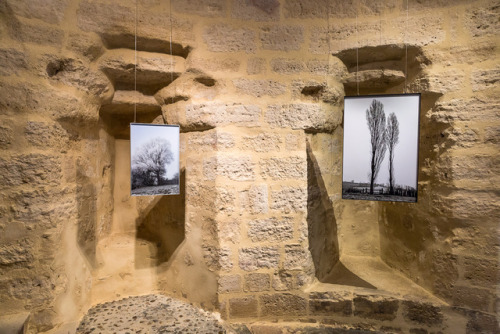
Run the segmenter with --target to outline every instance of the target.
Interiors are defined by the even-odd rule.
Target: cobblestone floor
[[[81,322],[77,329],[76,333],[81,334],[114,334],[160,334],[165,333],[184,334],[195,333],[203,334],[234,333],[225,329],[221,321],[213,314],[197,308],[185,302],[161,295],[147,295],[122,299],[97,305],[90,309]]]

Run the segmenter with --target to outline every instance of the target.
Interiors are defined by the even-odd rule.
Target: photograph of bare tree
[[[131,196],[152,195],[176,195],[180,193],[179,180],[179,126],[169,125],[143,124],[133,123],[130,126],[131,168]]]
[[[418,157],[420,94],[402,94],[400,95],[356,96],[345,97],[344,104],[343,180],[342,187],[342,199],[349,199],[408,202],[417,202]]]

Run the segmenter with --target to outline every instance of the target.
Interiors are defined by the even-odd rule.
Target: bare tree
[[[393,163],[394,159],[394,150],[396,145],[399,141],[399,123],[395,114],[391,113],[388,118],[387,122],[386,137],[387,144],[389,151],[389,183],[390,187],[389,192],[392,196],[394,193],[395,178],[394,173],[394,167]]]
[[[374,99],[369,107],[366,111],[366,118],[371,137],[371,158],[369,178],[370,178],[370,194],[373,194],[374,184],[380,169],[380,166],[384,158],[387,146],[386,143],[386,119],[383,105],[379,100]]]
[[[152,139],[139,148],[138,153],[133,157],[132,166],[132,175],[141,175],[146,178],[152,175],[156,181],[156,185],[161,185],[166,174],[166,165],[173,161],[173,155],[169,141],[160,137]]]

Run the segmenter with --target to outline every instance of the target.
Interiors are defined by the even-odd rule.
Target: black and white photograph
[[[141,124],[133,122],[130,126],[131,168],[131,196],[154,195],[177,195],[180,193],[179,158],[179,126],[173,125]]]
[[[357,96],[346,96],[344,102],[343,180],[342,187],[342,199],[408,202],[417,202],[417,194],[420,94],[401,94],[399,95]]]

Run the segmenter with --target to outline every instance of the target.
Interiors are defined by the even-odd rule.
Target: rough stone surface
[[[258,269],[267,268],[276,268],[279,263],[279,258],[280,258],[278,250],[276,247],[254,247],[250,248],[244,248],[240,249],[239,254],[239,264],[240,268],[246,271],[253,271]]]
[[[18,71],[23,71],[21,70],[27,69],[28,66],[26,58],[26,54],[18,50],[12,48],[6,49],[2,48],[0,51],[0,62],[2,63],[2,67],[0,69],[0,76],[5,76],[18,74]]]
[[[260,34],[260,39],[263,49],[268,50],[278,50],[282,51],[299,50],[303,44],[304,38],[303,28],[300,26],[271,26],[262,28]]]
[[[213,180],[218,176],[222,176],[235,181],[250,181],[255,179],[255,169],[254,164],[249,157],[240,157],[238,158],[226,156],[218,156],[209,159],[204,162],[203,167],[205,177],[209,180]]]
[[[256,36],[255,32],[249,29],[238,29],[227,25],[217,24],[219,25],[214,25],[206,29],[203,34],[203,38],[209,50],[215,52],[238,52],[255,53],[256,49],[256,45],[255,40]]]
[[[253,57],[255,58],[250,58],[247,63],[247,74],[251,75],[264,73],[266,69],[266,60],[263,58]]]
[[[245,283],[244,287],[245,291],[256,292],[264,291],[268,291],[270,288],[270,278],[269,274],[257,273],[251,273],[245,275]]]
[[[358,296],[353,299],[354,309],[354,315],[360,316],[373,319],[384,320],[395,320],[399,306],[399,301],[390,298],[386,298],[375,296]]]
[[[191,105],[186,106],[186,126],[198,127],[213,127],[217,125],[222,125],[232,123],[244,125],[252,125],[258,121],[260,116],[261,110],[258,106],[254,105],[224,104],[214,103],[209,103],[205,104]]]
[[[414,302],[410,301],[403,302],[404,310],[404,314],[405,318],[416,323],[431,325],[440,324],[443,320],[443,315],[438,307],[432,305],[427,303]]]
[[[267,315],[285,315],[289,316],[298,315],[303,315],[307,308],[307,303],[306,299],[296,295],[285,293],[279,294],[267,294],[260,296],[260,301],[263,313]]]
[[[294,230],[293,223],[292,219],[286,218],[280,219],[272,218],[267,219],[263,219],[253,220],[248,223],[248,235],[251,240],[255,242],[267,241],[274,242],[281,242],[292,239]]]
[[[0,184],[2,187],[9,186],[15,186],[24,184],[28,184],[35,186],[38,184],[46,184],[57,185],[59,180],[61,179],[61,167],[59,159],[55,156],[38,154],[30,154],[28,155],[23,155],[15,156],[8,160],[0,159],[0,172],[1,170]]]
[[[291,212],[305,212],[306,208],[307,198],[306,190],[302,188],[288,187],[283,187],[281,190],[272,191],[271,196],[271,204],[270,206],[272,210],[278,210],[287,214]]]
[[[211,0],[195,1],[189,0],[185,1],[181,0],[173,0],[171,6],[176,12],[180,12],[198,15],[205,16],[216,17],[223,16],[226,10],[226,2],[221,0]]]
[[[269,96],[273,97],[283,95],[286,91],[286,85],[283,84],[277,81],[269,80],[257,80],[241,79],[237,79],[232,82],[240,93],[245,94],[251,95],[256,97]]]
[[[250,20],[259,22],[266,21],[274,21],[279,20],[280,10],[280,4],[278,0],[261,1],[255,1],[237,0],[232,2],[232,9],[231,16],[237,19]]]
[[[297,74],[306,71],[306,64],[301,60],[290,59],[280,58],[276,58],[271,60],[270,65],[272,71],[277,73],[284,74]]]
[[[276,105],[270,105],[266,112],[266,120],[272,127],[276,127],[298,129],[302,129],[313,132],[330,132],[336,127],[340,119],[337,119],[333,113],[326,112],[326,110],[322,110],[321,106],[316,104],[304,104]]]
[[[229,293],[240,292],[242,284],[241,280],[241,276],[237,275],[224,275],[219,278],[218,283],[218,291],[221,293]]]
[[[94,332],[98,329],[104,333],[118,332],[125,333],[138,333],[142,332],[155,333],[169,333],[193,332],[210,334],[217,333],[225,333],[226,330],[223,324],[214,314],[204,311],[189,304],[169,297],[158,295],[145,295],[147,296],[130,297],[116,301],[99,304],[90,309],[82,320],[75,333],[81,334]]]
[[[251,150],[257,152],[263,152],[280,151],[280,145],[282,142],[280,135],[265,133],[261,133],[254,136],[244,136],[241,145],[242,149]]]
[[[256,317],[258,313],[258,307],[256,298],[252,296],[240,298],[233,298],[229,300],[229,313],[231,318],[249,318]]]
[[[268,212],[269,205],[268,204],[268,190],[267,185],[253,185],[247,190],[242,191],[240,194],[240,201],[243,209],[253,214],[266,213]]]
[[[303,157],[287,157],[285,158],[280,158],[262,159],[260,163],[261,176],[265,179],[270,178],[274,180],[282,180],[289,179],[302,180],[306,179],[307,171],[307,163]]]
[[[302,270],[306,269],[311,266],[312,262],[311,256],[309,251],[299,244],[294,244],[292,245],[285,245],[284,250],[285,248],[285,253],[284,262],[283,266],[285,270]]]

